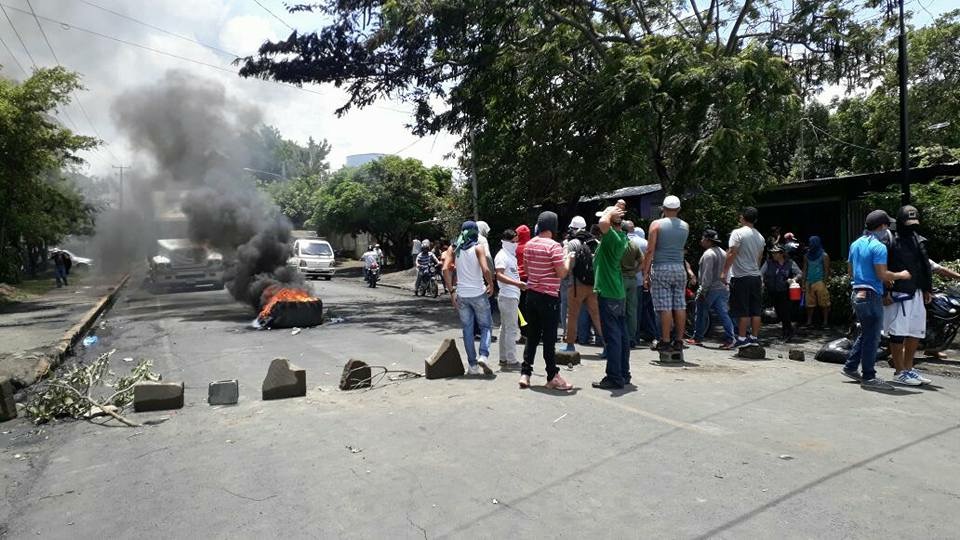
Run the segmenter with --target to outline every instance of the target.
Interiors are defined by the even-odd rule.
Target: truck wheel
[[[323,279],[326,281],[331,281],[332,277],[333,276],[323,276]]]

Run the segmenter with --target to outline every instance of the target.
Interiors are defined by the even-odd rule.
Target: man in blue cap
[[[464,344],[469,366],[467,371],[469,375],[493,374],[492,370],[487,363],[489,357],[492,332],[492,315],[488,298],[493,294],[493,276],[487,261],[486,245],[479,243],[479,231],[476,221],[467,221],[462,224],[461,233],[455,244],[451,246],[454,256],[444,268],[443,273],[447,287],[451,292],[451,302],[458,312],[462,326]],[[480,326],[480,348],[478,357],[474,342],[474,322]],[[453,282],[454,271],[456,276],[456,286]]]

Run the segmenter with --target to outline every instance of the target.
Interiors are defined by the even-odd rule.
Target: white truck
[[[335,274],[335,256],[333,248],[329,242],[320,238],[299,238],[294,241],[292,248],[292,257],[287,261],[288,266],[294,267],[302,274],[309,278],[315,278],[322,277],[326,280],[330,280]]]
[[[158,191],[153,193],[156,227],[159,237],[155,242],[153,253],[148,259],[149,266],[147,280],[149,286],[156,291],[203,288],[222,289],[224,285],[224,260],[221,254],[187,239],[187,218],[179,208],[186,191]]]

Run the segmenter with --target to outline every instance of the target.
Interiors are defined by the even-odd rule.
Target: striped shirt
[[[556,271],[556,266],[563,263],[564,255],[563,246],[552,239],[540,237],[535,237],[526,244],[524,252],[524,262],[527,275],[527,285],[529,290],[553,296],[559,296],[560,278]]]

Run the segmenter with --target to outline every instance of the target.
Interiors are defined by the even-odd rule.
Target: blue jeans
[[[634,346],[638,341],[639,320],[638,316],[639,312],[639,293],[636,279],[632,277],[628,277],[624,276],[623,279],[625,295],[626,295],[625,304],[627,323],[627,333],[628,337],[627,342],[630,347]]]
[[[644,289],[642,286],[638,288],[640,292],[639,313],[639,335],[645,338],[654,339],[658,339],[660,335],[659,318],[653,309],[652,298],[649,291]]]
[[[726,344],[734,341],[734,326],[729,314],[729,292],[726,290],[715,290],[707,293],[703,298],[697,302],[694,339],[698,340],[702,340],[706,334],[710,323],[710,316],[712,310],[719,318],[724,330],[724,339]]]
[[[619,386],[630,383],[631,378],[629,362],[630,350],[624,299],[609,299],[601,296],[598,298],[602,331],[604,335],[605,351],[607,358],[605,379]]]
[[[462,326],[462,332],[467,359],[470,366],[477,366],[477,354],[474,342],[474,323],[478,324],[480,329],[480,356],[489,357],[492,331],[492,317],[489,300],[486,294],[468,298],[458,297],[459,308],[458,312]]]
[[[880,296],[871,290],[856,290],[851,295],[851,302],[860,325],[860,332],[849,353],[844,367],[845,371],[854,372],[862,365],[862,376],[865,381],[876,377],[875,365],[881,334],[883,322],[883,308]],[[857,298],[858,293],[865,293],[864,298]]]
[[[66,286],[67,284],[67,274],[65,266],[56,265],[55,269],[56,283],[57,287]]]
[[[567,315],[568,295],[567,289],[569,285],[562,280],[559,292],[560,304],[560,318],[558,322],[558,327],[563,335],[565,335]]]

